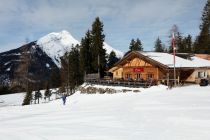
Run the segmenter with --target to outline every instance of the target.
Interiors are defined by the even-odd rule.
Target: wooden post
[[[86,82],[86,71],[84,71],[84,78],[83,76],[84,80],[83,78],[84,82]]]
[[[179,86],[180,79],[180,76],[178,74],[178,80],[177,81]]]
[[[169,86],[169,71],[167,74],[167,86]]]
[[[98,53],[98,80],[100,80],[100,57]]]
[[[158,68],[156,68],[157,72],[157,82],[159,79],[159,72]]]
[[[180,69],[178,72],[178,77],[177,82],[179,86],[180,80]]]

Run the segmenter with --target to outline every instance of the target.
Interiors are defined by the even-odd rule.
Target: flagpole
[[[176,51],[175,42],[175,38],[174,31],[172,37],[173,37],[172,41],[173,49],[173,55],[174,61],[173,59],[174,69],[174,85],[176,88],[176,73],[175,62],[176,64],[175,55]]]

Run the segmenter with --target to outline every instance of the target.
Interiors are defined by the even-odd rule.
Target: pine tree
[[[68,58],[67,58],[69,62],[68,71],[68,77],[69,85],[71,92],[72,95],[74,89],[79,85],[82,83],[82,77],[80,72],[81,72],[80,68],[80,64],[79,61],[80,63],[79,57],[80,59],[79,52],[79,45],[75,45],[77,46],[71,48],[71,50],[68,55]]]
[[[111,51],[108,58],[108,64],[107,64],[109,69],[118,61],[120,60],[116,57],[116,53],[113,51]]]
[[[23,101],[22,105],[30,105],[32,98],[32,91],[30,90],[29,89],[26,93],[26,94]]]
[[[12,92],[9,90],[9,86],[7,85],[0,85],[0,95],[8,94]]]
[[[46,99],[47,97],[49,102],[50,100],[51,95],[52,95],[50,90],[49,87],[49,82],[47,82],[46,87],[45,94],[44,92],[45,98]]]
[[[198,39],[199,37],[197,35],[193,44],[193,53],[199,53],[199,49],[201,49],[197,46],[199,46],[198,43]]]
[[[66,92],[65,85],[66,84],[62,84],[59,88],[59,93],[63,93]]]
[[[129,49],[132,51],[134,50],[135,44],[136,43],[134,39],[132,39],[130,43]]]
[[[159,37],[158,37],[156,41],[155,40],[155,45],[154,49],[155,47],[155,52],[164,52],[164,48],[163,47],[162,42]]]
[[[209,54],[210,52],[210,0],[207,0],[207,2],[203,10],[202,19],[201,17],[202,22],[200,26],[200,33],[196,39],[195,43],[194,44],[195,53],[204,53]]]
[[[131,51],[143,51],[143,47],[141,42],[139,38],[137,38],[136,41],[133,39],[131,40],[129,48]]]
[[[188,37],[183,37],[179,31],[178,27],[177,25],[173,25],[171,30],[170,31],[170,36],[169,34],[170,42],[169,40],[170,44],[168,50],[167,48],[168,53],[173,53],[172,42],[172,34],[174,34],[175,40],[175,45],[177,54],[178,53],[191,53],[193,50],[192,43],[192,39],[191,35],[186,36]]]
[[[61,58],[61,70],[60,68],[61,74],[61,82],[62,82],[61,86],[66,90],[68,86],[68,63],[69,65],[68,60],[68,52],[65,52],[64,56],[62,57]]]
[[[100,20],[98,16],[93,23],[92,25],[91,36],[92,40],[91,47],[91,54],[92,59],[91,64],[91,72],[94,73],[98,72],[98,67],[100,71],[100,77],[103,77],[106,67],[106,51],[103,47],[103,43],[105,39],[105,35],[103,33],[103,24]]]
[[[168,53],[173,53],[172,39],[172,34],[174,34],[175,38],[175,44],[177,47],[177,38],[179,31],[178,26],[177,25],[173,25],[171,29],[170,30],[170,31],[169,40],[170,38],[169,43],[169,48],[167,49],[168,51]],[[177,49],[177,48],[176,47],[176,49]]]
[[[177,32],[176,41],[176,45],[177,51],[176,49],[177,53],[183,53],[185,51],[185,47],[183,43],[183,38],[180,32]]]
[[[36,100],[38,100],[38,105],[39,103],[39,99],[42,98],[42,95],[39,89],[37,92],[36,90],[34,97],[35,95],[35,103],[36,105]]]
[[[169,53],[168,47],[167,49],[165,46],[164,51],[165,53]]]
[[[143,47],[141,42],[139,38],[137,38],[137,39],[134,46],[134,50],[137,51],[143,51]]]
[[[50,80],[48,80],[48,83],[51,88],[54,87],[52,88],[59,87],[61,83],[60,71],[58,69],[54,68],[52,68],[51,71],[50,76]]]
[[[192,39],[191,35],[187,35],[189,36],[185,37],[183,41],[184,41],[185,47],[185,53],[193,53],[192,44]]]
[[[84,38],[83,37],[81,41],[80,56],[80,62],[81,72],[82,74],[87,73],[87,74],[91,73],[91,60],[92,62],[91,53],[91,49],[90,51],[92,41],[91,40],[91,34],[89,30],[88,30],[85,37]]]

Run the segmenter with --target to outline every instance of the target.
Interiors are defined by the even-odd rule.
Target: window
[[[131,74],[126,74],[126,78],[131,78]]]
[[[127,80],[131,80],[131,74],[126,74],[126,78]]]
[[[137,74],[137,79],[140,79],[142,77],[141,74]]]
[[[137,80],[141,78],[142,76],[142,74],[136,74],[136,78]]]
[[[144,78],[142,78],[142,74],[138,74],[140,73],[136,74],[135,75],[135,79],[134,80],[140,81]]]
[[[202,78],[205,77],[205,72],[200,72],[202,71],[198,72],[198,78]]]
[[[147,74],[147,79],[149,79],[154,78],[154,74],[150,73]]]
[[[201,78],[201,72],[198,72],[198,78]]]

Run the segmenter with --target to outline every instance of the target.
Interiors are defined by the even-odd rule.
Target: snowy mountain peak
[[[123,56],[123,52],[120,51],[113,48],[105,42],[104,42],[103,46],[104,44],[103,48],[106,49],[106,53],[109,54],[112,52],[110,51],[114,51],[115,52],[117,57],[120,58],[124,57]]]
[[[55,63],[58,67],[61,67],[60,57],[61,57],[66,53],[64,52],[70,51],[71,47],[81,43],[73,37],[68,31],[64,30],[60,32],[54,32],[50,33],[43,37],[39,39],[38,38],[37,44]],[[111,47],[111,46],[104,42],[104,49],[106,49],[108,55],[112,51],[114,51],[115,52],[117,57],[121,58],[123,55],[123,53]]]
[[[73,44],[79,44],[79,40],[78,42],[68,31],[64,30],[63,31],[56,33],[58,32],[54,32],[50,33],[47,35],[39,39],[38,42],[43,43],[47,43],[54,40],[55,41],[60,41],[66,45]]]
[[[75,44],[79,44],[79,40],[78,42],[68,31],[64,30],[63,31],[56,33],[58,32],[53,32],[41,38],[37,41],[37,45],[39,45],[42,50],[50,57],[52,58],[52,59],[58,67],[61,67],[60,61],[60,57],[64,55],[66,51],[68,51],[72,48],[70,47],[77,45]]]

